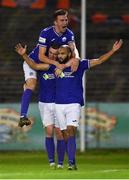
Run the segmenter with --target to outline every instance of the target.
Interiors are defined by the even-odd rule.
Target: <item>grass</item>
[[[38,151],[32,152],[13,152],[15,151],[9,152],[0,152],[0,179],[128,179],[129,177],[129,150],[88,150],[87,152],[82,154],[78,152],[77,155],[77,160],[78,170],[76,171],[68,171],[67,168],[67,158],[65,161],[63,170],[51,170],[49,167],[46,153],[44,152],[36,152]]]

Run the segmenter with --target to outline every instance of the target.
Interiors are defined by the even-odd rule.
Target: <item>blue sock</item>
[[[46,137],[45,142],[45,144],[48,156],[49,162],[50,163],[54,162],[55,160],[55,156],[54,158],[55,154],[55,146],[53,137]]]
[[[68,139],[67,146],[68,158],[68,162],[71,164],[75,164],[75,160],[76,150],[76,143],[75,136],[70,137]]]
[[[32,90],[30,89],[26,89],[23,93],[21,101],[21,112],[20,116],[25,116],[26,118],[27,114],[27,113],[29,105],[32,95]]]
[[[67,142],[65,142],[65,146],[67,146],[65,148],[67,149],[65,150],[68,156]],[[76,163],[76,159],[74,157],[73,161],[73,165],[77,164]]]
[[[64,158],[65,152],[65,141],[63,140],[57,140],[57,152],[58,160],[58,164],[63,165]]]

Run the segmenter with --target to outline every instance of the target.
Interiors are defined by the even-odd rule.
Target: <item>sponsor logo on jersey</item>
[[[74,72],[62,72],[59,77],[62,78],[74,78],[74,75],[72,73]]]
[[[45,73],[45,75],[44,73],[42,77],[46,80],[51,79],[55,79],[55,78],[54,74],[49,74]]]
[[[49,79],[49,76],[45,73],[43,76],[43,77],[45,80]]]

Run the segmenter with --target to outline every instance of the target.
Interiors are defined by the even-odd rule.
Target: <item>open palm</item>
[[[22,55],[20,56],[24,55],[26,52],[27,47],[26,44],[24,48],[19,42],[15,47],[15,51],[20,55]]]

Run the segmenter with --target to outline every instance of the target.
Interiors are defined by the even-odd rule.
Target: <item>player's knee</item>
[[[56,138],[59,140],[65,139],[63,137],[63,135],[60,129],[56,127],[55,126],[55,130]]]
[[[68,134],[67,130],[63,130],[60,132],[62,132],[64,140],[67,142],[68,138],[69,138],[69,134]]]
[[[30,78],[31,79],[27,79],[25,84],[24,89],[30,89],[34,91],[36,87],[37,81],[36,79]]]
[[[76,134],[76,127],[72,126],[68,126],[67,129],[67,131],[69,135],[69,137],[77,135]]]
[[[50,125],[45,128],[46,130],[46,136],[49,137],[53,137],[53,128],[54,130],[53,125]]]

